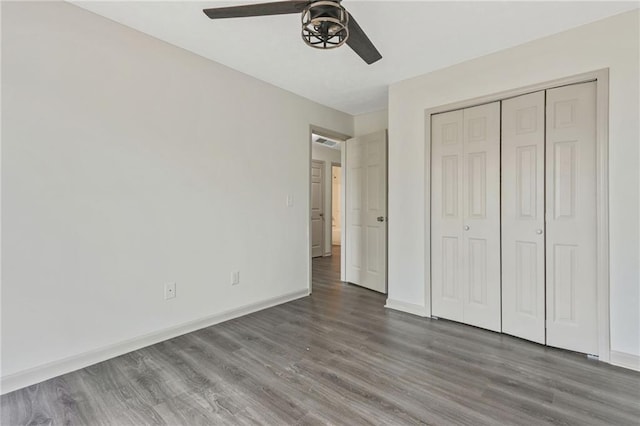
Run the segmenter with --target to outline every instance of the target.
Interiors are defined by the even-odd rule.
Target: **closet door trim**
[[[431,317],[431,167],[431,115],[500,101],[534,92],[575,84],[596,81],[596,225],[597,283],[597,316],[598,338],[598,356],[600,361],[610,362],[610,323],[609,300],[609,238],[608,168],[609,81],[609,68],[599,70],[540,83],[468,100],[425,109],[425,157],[424,161],[425,205],[425,256],[424,260],[425,270],[425,294],[424,303],[426,314]]]

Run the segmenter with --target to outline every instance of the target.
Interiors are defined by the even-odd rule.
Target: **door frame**
[[[331,161],[331,175],[333,178],[333,167],[340,167],[340,175],[341,179],[340,186],[340,208],[341,206],[340,215],[340,236],[341,248],[343,241],[343,222],[342,224],[343,216],[343,209],[342,211],[343,202],[342,198],[344,194],[342,181],[343,175],[342,163],[335,162]],[[330,206],[332,218],[333,218],[333,180],[330,191],[331,195],[330,200]],[[332,234],[330,248],[332,254],[333,240],[333,234]],[[344,146],[343,144],[340,151],[344,150]],[[342,157],[342,151],[341,153],[341,159]]]
[[[596,85],[596,225],[597,311],[598,357],[600,361],[610,362],[610,329],[609,276],[609,180],[608,175],[609,165],[608,161],[609,109],[609,68],[593,71],[531,85],[436,107],[424,109],[425,125],[425,157],[424,161],[425,205],[425,297],[424,304],[427,316],[431,316],[431,197],[431,115],[504,100],[530,93],[570,85],[595,81]]]
[[[310,124],[308,136],[307,187],[307,203],[306,207],[307,221],[307,228],[306,232],[307,244],[307,260],[308,258],[307,268],[308,294],[312,294],[312,255],[311,222],[311,174],[313,134],[315,134],[343,142],[341,153],[343,162],[345,149],[344,144],[352,136],[312,124]],[[344,200],[344,186],[341,186],[341,200]],[[343,257],[341,255],[341,274],[344,269]],[[342,170],[342,178],[344,181],[344,167]]]

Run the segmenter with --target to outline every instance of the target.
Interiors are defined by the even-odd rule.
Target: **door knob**
[[[537,229],[536,232],[536,234],[541,235],[543,234],[543,230],[541,229]]]
[[[470,230],[470,228],[467,224],[466,226],[465,224],[464,229],[466,231]]]
[[[378,222],[384,222],[384,218],[385,220],[384,216],[378,216],[377,219]]]
[[[325,215],[322,213],[320,213],[319,216],[322,217]]]

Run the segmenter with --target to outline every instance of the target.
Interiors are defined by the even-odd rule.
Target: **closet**
[[[549,89],[479,106],[431,115],[431,241],[432,315],[512,335],[543,344],[597,355],[596,223],[596,82],[588,82]]]

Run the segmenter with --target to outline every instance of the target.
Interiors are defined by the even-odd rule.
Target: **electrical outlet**
[[[231,277],[231,284],[234,285],[238,285],[240,282],[240,271],[233,271]]]
[[[166,300],[171,299],[176,297],[176,285],[175,281],[170,283],[166,283],[164,289],[164,295]]]

